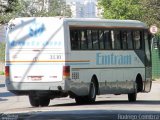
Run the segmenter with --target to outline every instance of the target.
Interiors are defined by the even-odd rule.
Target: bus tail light
[[[10,70],[9,66],[5,66],[5,75],[7,78],[8,76],[9,78]]]
[[[69,79],[70,77],[70,66],[63,66],[63,79]]]

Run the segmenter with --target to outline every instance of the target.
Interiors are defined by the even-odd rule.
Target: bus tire
[[[130,93],[129,92],[128,97],[129,102],[135,102],[137,97],[137,93]]]
[[[31,106],[36,107],[40,106],[39,105],[39,100],[34,96],[33,95],[29,95],[29,99]]]
[[[49,105],[50,101],[50,99],[46,97],[42,97],[40,98],[39,99],[39,103],[41,107],[44,107]]]
[[[87,104],[94,103],[96,98],[96,85],[94,81],[91,81],[90,85],[89,94],[86,96],[76,96],[75,99],[76,103],[79,104]]]
[[[83,96],[76,96],[75,99],[76,103],[79,104],[85,104],[86,102],[85,97]]]
[[[94,81],[91,81],[90,85],[89,96],[88,94],[87,99],[88,103],[94,103],[96,98],[96,85]]]
[[[135,92],[134,93],[130,93],[128,94],[128,98],[129,102],[135,102],[137,98],[137,83],[135,81]]]

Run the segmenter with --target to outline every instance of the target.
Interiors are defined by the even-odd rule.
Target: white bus
[[[18,95],[28,95],[31,106],[48,106],[51,99],[70,96],[70,97],[75,99],[78,104],[83,103],[92,103],[96,100],[96,95],[109,94],[113,94],[118,95],[127,93],[129,101],[136,101],[137,92],[150,92],[152,82],[151,79],[151,58],[150,35],[147,27],[143,22],[132,20],[117,20],[95,19],[66,18],[48,17],[30,17],[28,18],[17,18],[13,19],[8,23],[6,39],[6,61],[5,65],[6,85],[9,91]]]

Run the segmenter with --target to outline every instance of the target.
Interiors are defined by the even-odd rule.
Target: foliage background
[[[8,22],[11,18],[20,17],[29,17],[34,16],[32,17],[40,16],[38,17],[47,16],[71,16],[71,10],[68,5],[67,6],[65,0],[50,0],[49,8],[50,9],[46,10],[44,5],[45,1],[46,0],[39,0],[38,2],[39,8],[35,7],[36,2],[33,0],[8,0],[8,4],[6,5],[0,3],[0,23],[3,24]]]
[[[102,13],[103,18],[112,19],[126,19],[139,20],[146,23],[148,26],[155,25],[159,28],[160,28],[160,0],[98,0],[98,5],[100,10],[101,8],[103,12]],[[157,33],[160,34],[160,31]]]
[[[4,62],[5,58],[5,42],[0,42],[0,62]]]

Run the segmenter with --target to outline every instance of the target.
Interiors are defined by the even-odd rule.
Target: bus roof
[[[64,21],[73,26],[93,26],[91,27],[96,26],[94,27],[98,26],[102,26],[113,27],[123,27],[127,28],[125,27],[139,28],[143,28],[147,29],[149,27],[146,24],[140,21],[136,20],[122,20],[112,19],[108,19],[92,18],[64,18]]]
[[[80,27],[87,26],[93,27],[100,26],[115,27],[126,27],[139,28],[143,28],[147,29],[148,28],[146,24],[140,21],[136,20],[123,20],[113,19],[109,19],[93,18],[73,18],[57,17],[24,17],[20,18],[16,18],[11,20],[10,22],[15,20],[17,19],[24,20],[35,19],[33,20],[40,19],[53,19],[53,20],[58,22],[59,21],[64,22],[72,26],[80,26],[78,27],[82,26]]]

